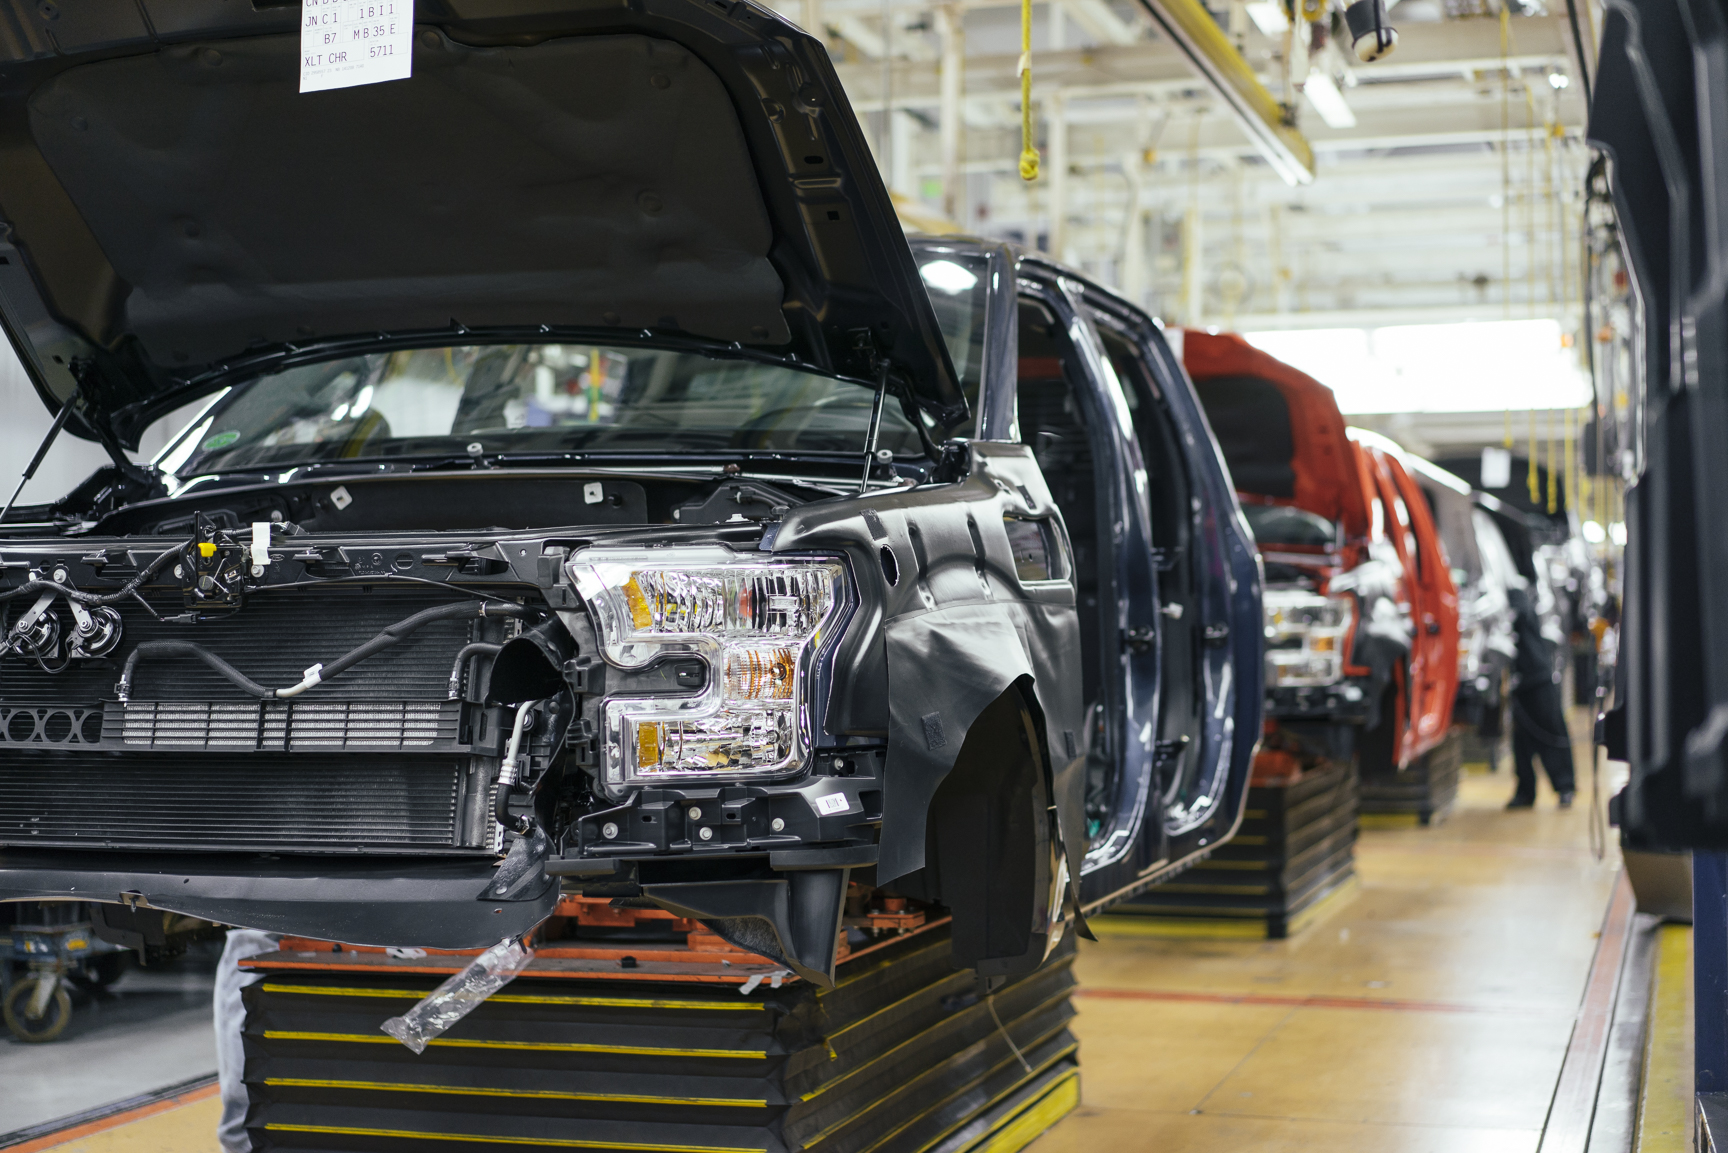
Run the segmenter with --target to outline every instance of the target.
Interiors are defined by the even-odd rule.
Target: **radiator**
[[[231,851],[279,850],[400,852],[481,851],[462,844],[463,812],[477,803],[465,763],[455,758],[369,756],[328,762],[279,754],[177,756],[161,752],[123,754],[45,750],[24,757],[0,748],[0,843],[18,846]]]

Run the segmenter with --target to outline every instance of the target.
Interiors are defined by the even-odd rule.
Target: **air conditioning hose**
[[[326,664],[315,664],[306,670],[300,683],[284,688],[269,688],[253,681],[212,651],[197,643],[184,641],[147,641],[136,646],[126,661],[117,689],[118,700],[129,701],[137,667],[142,660],[178,657],[192,657],[200,660],[217,673],[251,695],[264,699],[286,699],[300,694],[400,641],[426,625],[437,621],[470,617],[502,617],[523,619],[537,614],[527,606],[495,601],[463,601],[424,610],[392,625],[358,647]]]

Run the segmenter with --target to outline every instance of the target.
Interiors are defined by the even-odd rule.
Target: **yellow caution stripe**
[[[984,1140],[970,1148],[969,1153],[1018,1153],[1079,1104],[1079,1072],[1077,1068],[1061,1077],[1033,1105],[1007,1120],[998,1122]]]
[[[542,1042],[439,1038],[431,1039],[430,1045],[454,1048],[611,1054],[616,1055],[673,1056],[756,1059],[764,1058],[769,1054],[762,1050],[692,1049],[661,1047],[606,1045],[563,1042]],[[330,1033],[302,1031],[266,1030],[263,1035],[268,1040],[291,1040],[323,1042],[397,1045],[402,1043],[390,1035]]]
[[[545,1005],[566,1005],[584,1007],[648,1009],[688,1009],[761,1012],[762,1003],[746,1000],[708,1001],[543,994],[497,993],[487,998],[488,1002]],[[431,990],[424,991],[313,986],[265,982],[262,990],[272,993],[374,998],[421,999],[430,994]]]
[[[266,1086],[366,1091],[531,1099],[592,1101],[614,1103],[688,1106],[765,1107],[770,1103],[765,1099],[700,1098],[542,1090],[521,1090],[484,1087],[469,1087],[428,1084],[271,1077],[264,1080]]]
[[[647,1153],[765,1153],[761,1148],[636,1143],[574,1138],[528,1137],[444,1133],[388,1129],[296,1124],[273,1122],[263,1126],[268,1131],[413,1139],[417,1140],[534,1146],[538,1147],[623,1150]]]

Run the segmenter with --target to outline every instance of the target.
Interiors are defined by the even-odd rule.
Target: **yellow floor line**
[[[1634,1153],[1690,1153],[1693,1126],[1692,970],[1692,927],[1669,924],[1659,930],[1644,1051],[1642,1083]]]
[[[1261,939],[1265,937],[1264,920],[1257,918],[1225,919],[1130,915],[1102,915],[1088,918],[1088,925],[1100,939],[1144,937],[1157,938]]]
[[[1373,813],[1364,812],[1359,814],[1358,819],[1359,827],[1363,829],[1383,830],[1392,829],[1406,829],[1418,827],[1420,822],[1415,812]]]

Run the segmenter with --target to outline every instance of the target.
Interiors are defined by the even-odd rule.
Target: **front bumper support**
[[[71,852],[0,849],[0,900],[80,900],[153,907],[223,924],[354,944],[449,949],[483,948],[528,931],[554,912],[560,888],[535,862],[526,876],[516,877],[504,899],[492,899],[502,871],[494,860],[346,860],[264,856]]]
[[[1369,719],[1375,703],[1367,687],[1353,679],[1338,684],[1322,686],[1274,686],[1267,689],[1265,717],[1277,720],[1326,722],[1349,724],[1365,724]]]

